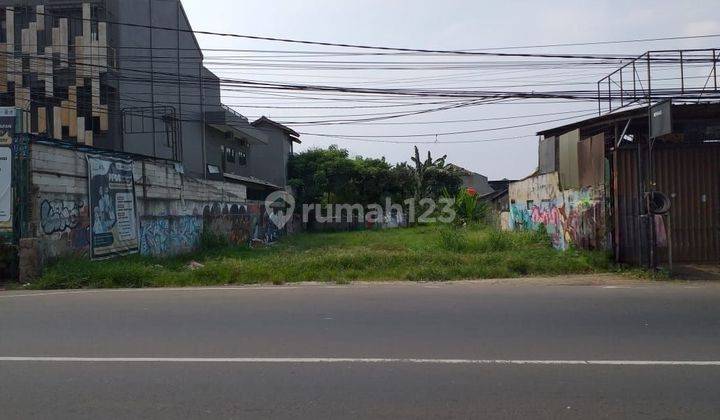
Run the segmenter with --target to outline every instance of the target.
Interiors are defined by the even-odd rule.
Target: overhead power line
[[[701,35],[677,36],[646,38],[642,38],[608,41],[593,41],[587,42],[565,43],[544,44],[536,45],[493,47],[488,47],[480,49],[469,49],[466,51],[481,51],[504,50],[520,49],[539,48],[564,47],[581,46],[606,45],[636,43],[659,42],[663,41],[680,40],[700,39],[715,38],[720,37],[720,34],[705,34]]]
[[[539,121],[517,125],[497,127],[473,130],[456,131],[450,132],[445,132],[418,134],[392,135],[343,135],[344,138],[349,139],[372,138],[415,138],[432,137],[449,136],[467,134],[496,131],[519,128],[520,128],[554,122],[562,121],[579,118],[583,118],[592,115],[596,115],[596,112],[592,113],[543,121]],[[300,132],[300,134],[321,137],[335,137],[332,135],[317,133]]]
[[[457,119],[408,122],[374,122],[366,123],[362,122],[352,123],[353,124],[372,126],[395,125],[401,125],[405,126],[410,125],[431,125],[450,124],[476,122],[498,121],[505,120],[520,119],[544,116],[588,113],[597,111],[594,109],[583,109],[581,110],[565,111],[545,113],[520,115],[472,119]],[[313,125],[317,126],[330,125],[338,125],[340,124],[326,123],[307,124],[300,122],[296,122],[292,125]]]
[[[505,57],[535,57],[546,58],[605,59],[610,57],[604,56],[578,54],[544,54],[522,53],[503,53],[483,51],[461,50],[449,50],[394,47],[319,41],[300,40],[296,39],[219,32],[177,28],[115,21],[102,21],[107,24],[155,30],[160,30],[203,35],[254,40],[288,43],[296,44],[350,48],[368,50],[403,52],[412,52],[457,55]],[[96,22],[102,22],[96,19],[87,19],[80,17],[74,17],[60,16],[73,20]],[[615,59],[631,59],[635,56],[616,56]],[[720,37],[720,34],[707,34],[703,37]],[[58,16],[51,13],[35,13],[39,15]],[[492,48],[496,51],[501,48]],[[652,39],[646,39],[645,42]]]
[[[454,144],[471,144],[493,142],[509,141],[532,138],[537,138],[533,135],[514,136],[506,137],[485,139],[473,140],[438,141],[404,141],[382,140],[363,139],[353,138],[348,138],[341,135],[336,136],[330,136],[327,138],[333,138],[339,140],[343,140],[372,143],[395,144],[411,145],[422,144],[435,144],[439,145]]]

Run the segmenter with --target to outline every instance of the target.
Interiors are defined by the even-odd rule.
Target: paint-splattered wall
[[[544,226],[557,249],[565,250],[572,246],[588,249],[605,249],[605,241],[604,188],[588,187],[564,191],[560,189],[558,173],[552,172],[547,174],[534,176],[511,184],[509,189],[510,205],[510,212],[507,218],[507,228],[512,230],[527,229],[535,229]]]
[[[204,233],[220,236],[232,244],[250,245],[275,241],[283,232],[274,227],[265,211],[264,203],[246,200],[246,187],[241,184],[202,180],[184,176],[171,161],[144,159],[133,163],[138,221],[138,246],[143,255],[166,256],[187,253],[197,249]],[[87,164],[85,152],[51,143],[35,142],[31,146],[31,215],[28,229],[29,235],[21,240],[20,266],[25,276],[32,278],[44,264],[54,259],[69,256],[89,258],[91,229],[88,199]]]
[[[609,167],[604,155],[605,139],[603,133],[580,140],[580,131],[574,130],[559,137],[558,142],[559,153],[555,154],[549,152],[542,154],[538,172],[523,180],[510,183],[509,188],[510,211],[504,218],[504,228],[512,230],[545,228],[552,239],[553,245],[558,249],[565,250],[572,246],[587,249],[606,249],[608,245],[606,234],[605,196],[607,173]],[[554,158],[556,162],[545,162]],[[548,172],[551,167],[558,170]]]

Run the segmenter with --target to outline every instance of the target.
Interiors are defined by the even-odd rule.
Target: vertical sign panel
[[[668,100],[658,103],[650,108],[650,138],[652,139],[657,138],[672,132],[672,102]]]
[[[11,148],[7,147],[0,147],[0,230],[4,224],[11,222],[12,216],[12,163],[12,157]]]
[[[135,203],[134,181],[132,172],[133,164],[132,160],[121,159],[109,157],[88,155],[88,173],[90,213],[92,228],[92,258],[104,258],[138,252],[138,230]]]

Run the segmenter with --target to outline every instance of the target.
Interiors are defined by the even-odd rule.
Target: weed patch
[[[354,281],[392,280],[433,281],[599,272],[612,270],[613,266],[605,253],[573,250],[561,253],[552,248],[546,235],[532,232],[507,232],[476,225],[461,226],[416,226],[416,228],[315,234],[305,233],[285,238],[272,247],[257,249],[230,246],[211,236],[203,237],[204,249],[191,254],[165,259],[137,256],[94,262],[82,259],[67,259],[54,263],[32,287],[40,289],[123,288],[271,283],[282,284],[306,281],[321,281],[345,284]]]

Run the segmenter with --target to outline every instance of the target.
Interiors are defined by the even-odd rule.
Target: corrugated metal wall
[[[621,262],[640,264],[640,217],[637,158],[638,149],[620,149],[616,156],[617,161],[616,198],[615,211],[617,215],[616,237],[618,254],[617,259]]]
[[[709,143],[692,145],[658,145],[653,153],[657,190],[668,195],[672,199],[671,222],[671,230],[673,247],[673,260],[679,262],[720,262],[720,166],[720,144]],[[623,262],[638,263],[641,252],[647,255],[647,250],[641,250],[640,236],[648,234],[641,232],[641,224],[647,223],[645,218],[639,217],[639,207],[641,199],[639,195],[637,149],[624,149],[617,152],[617,200],[616,207],[618,224],[617,228],[619,260]],[[657,248],[659,262],[667,261],[667,248]],[[642,150],[642,159],[647,156],[646,150]]]
[[[719,260],[718,233],[720,213],[720,194],[718,178],[720,174],[720,144],[705,144],[686,148],[659,148],[654,154],[656,169],[657,188],[671,197],[672,205],[671,215],[673,250],[673,258],[678,261],[699,262],[713,262]],[[663,249],[659,249],[659,257],[665,258],[666,254]]]

